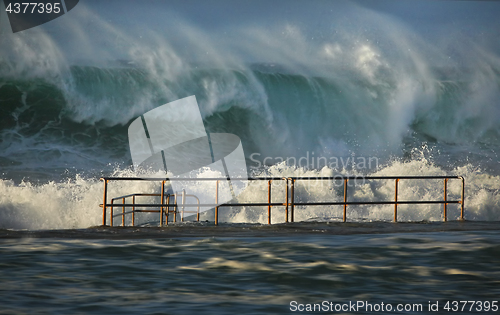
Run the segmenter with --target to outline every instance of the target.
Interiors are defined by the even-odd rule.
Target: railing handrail
[[[294,206],[304,206],[311,205],[309,206],[320,205],[373,205],[380,204],[384,205],[405,204],[440,204],[449,203],[458,204],[461,202],[458,200],[446,201],[436,201],[432,200],[428,201],[422,200],[424,201],[363,201],[341,202],[304,202],[302,203],[294,202]],[[286,203],[278,202],[271,203],[267,202],[262,202],[260,203],[237,203],[233,204],[229,203],[219,204],[185,204],[181,205],[173,204],[135,204],[137,203],[129,204],[106,204],[106,207],[130,207],[134,206],[139,207],[168,207],[211,207],[250,206],[266,206],[270,205],[275,206],[286,206]],[[99,207],[102,207],[102,204],[99,204]]]
[[[110,200],[116,200],[131,197],[138,196],[142,196],[159,197],[160,195],[161,194],[145,193],[135,193],[127,195],[126,195],[113,198]]]
[[[153,177],[101,177],[100,180],[117,181],[193,181],[213,181],[217,180],[222,181],[230,181],[235,180],[240,181],[251,180],[249,181],[268,180],[282,180],[286,179],[295,180],[324,180],[365,179],[369,180],[371,179],[375,180],[386,179],[462,179],[463,176],[452,175],[448,176],[443,175],[435,176],[380,176],[349,175],[348,175],[337,175],[339,176],[319,177],[312,176],[308,177],[259,177],[237,178],[220,177],[208,178],[185,178]]]
[[[130,197],[137,196],[144,196],[155,197],[159,197],[162,195],[158,193],[157,194],[151,193],[132,193],[134,194],[130,194],[113,198],[112,199],[112,200],[116,200]],[[193,197],[199,200],[198,197],[192,194],[186,194],[186,196]],[[174,194],[170,194],[166,195],[166,197],[169,196],[176,194],[175,192]],[[177,195],[180,195],[180,193],[177,193]],[[101,203],[100,206],[102,205]]]

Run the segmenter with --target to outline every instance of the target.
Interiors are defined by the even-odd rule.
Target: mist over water
[[[171,8],[146,1],[140,10],[127,5],[89,3],[78,6],[66,16],[46,25],[11,35],[5,13],[0,13],[0,160],[0,193],[1,227],[32,229],[86,227],[100,224],[101,183],[96,179],[103,175],[133,176],[127,136],[128,124],[139,115],[168,102],[192,95],[196,95],[207,131],[234,133],[241,138],[251,173],[256,176],[331,176],[335,174],[384,175],[463,175],[466,179],[468,220],[500,220],[500,159],[500,56],[494,32],[483,32],[478,36],[464,32],[461,26],[454,29],[428,25],[419,29],[402,18],[354,3],[322,4],[307,10],[305,4],[290,7],[279,14],[258,2],[255,10],[267,13],[257,19],[231,19],[207,22],[207,17],[196,19],[188,5],[173,3]],[[308,156],[328,158],[376,157],[377,166],[345,165],[285,165],[278,160]],[[377,200],[393,198],[393,182],[366,184],[354,189],[353,200]],[[440,183],[405,183],[401,199],[442,199]],[[225,219],[231,222],[265,222],[264,213],[257,208],[229,212]],[[373,220],[390,220],[390,207],[356,208],[353,218]],[[331,185],[302,191],[303,200],[321,200],[341,197]],[[339,210],[309,208],[297,214],[300,221],[315,218],[327,220],[338,218]],[[401,207],[406,220],[441,220],[440,212],[423,205],[418,213]],[[158,187],[123,183],[112,188],[112,195],[134,191],[157,192]],[[239,199],[247,201],[266,198],[264,188],[250,187]],[[231,15],[231,6],[212,8],[222,16]],[[450,183],[450,194],[459,195],[459,184]],[[478,11],[489,11],[490,4],[478,3]],[[109,18],[110,7],[120,18]],[[498,22],[484,21],[488,27]],[[428,30],[440,30],[430,35]]]

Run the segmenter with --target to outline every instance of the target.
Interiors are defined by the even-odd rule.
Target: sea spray
[[[50,182],[42,184],[33,184],[26,182],[17,185],[9,180],[0,180],[0,223],[2,228],[15,229],[50,229],[83,228],[102,224],[102,210],[99,206],[102,202],[103,183],[95,178],[87,178],[76,176],[76,178],[61,182]],[[471,165],[462,166],[448,172],[424,160],[413,160],[408,162],[396,161],[379,169],[373,176],[391,176],[395,174],[440,176],[457,174],[465,176],[466,184],[465,215],[466,220],[500,220],[500,194],[497,187],[500,177],[482,173]],[[321,180],[315,180],[315,177],[335,176],[336,171],[326,167],[320,170],[310,170],[289,166],[282,163],[269,167],[257,177],[310,177],[312,181],[298,181],[296,185],[296,202],[333,201],[341,202],[343,198],[343,186],[337,182]],[[392,200],[394,196],[394,182],[389,180],[363,180],[363,176],[359,173],[359,180],[349,186],[349,201],[375,201]],[[399,186],[399,200],[441,200],[443,196],[442,180],[401,180]],[[267,210],[263,207],[224,207],[219,210],[219,222],[244,223],[267,223]],[[393,205],[380,205],[360,206],[348,206],[348,221],[392,221]],[[442,207],[438,205],[401,205],[398,207],[399,221],[442,221]],[[295,208],[295,221],[315,220],[320,221],[340,221],[342,216],[342,206],[310,206]],[[112,182],[108,186],[108,198],[135,193],[160,193],[160,182]],[[267,200],[267,181],[258,181],[251,184],[234,202],[262,202]],[[272,202],[282,202],[285,198],[285,184],[281,181],[273,181]],[[448,185],[448,200],[459,200],[461,192],[461,181],[451,179]],[[136,224],[159,224],[158,214],[136,214]],[[197,192],[214,196],[215,186],[210,182],[198,182]],[[281,223],[285,221],[284,207],[273,207],[272,223]],[[460,205],[448,205],[448,220],[458,219],[460,215]],[[198,177],[214,177],[222,176],[207,169]],[[201,215],[203,220],[213,221],[213,213],[209,211]],[[133,172],[129,171],[116,171],[115,176],[133,176]],[[141,202],[159,202],[158,197],[143,198]],[[121,218],[116,218],[117,222],[121,225]],[[128,226],[131,217],[126,218]],[[194,221],[194,216],[186,219]]]

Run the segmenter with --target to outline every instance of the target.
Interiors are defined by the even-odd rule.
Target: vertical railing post
[[[114,205],[114,201],[112,198],[111,202],[110,215],[110,225],[112,228],[113,224],[113,214],[114,208],[113,203]]]
[[[164,200],[164,191],[165,181],[162,181],[161,186],[161,192],[160,196],[161,200],[160,205],[160,227],[164,226],[163,225],[163,221],[164,207],[163,208]]]
[[[107,188],[108,180],[103,178],[104,183],[103,200],[103,217],[102,222],[104,227],[106,224],[106,216],[107,206],[106,208],[107,200]]]
[[[167,195],[166,204],[167,206],[166,207],[165,224],[166,225],[168,225],[168,219],[170,211],[170,195],[171,194]]]
[[[268,215],[268,224],[271,224],[271,198],[271,180],[269,180],[268,183]]]
[[[448,178],[445,178],[444,181],[444,205],[443,203],[444,211],[444,222],[448,221],[447,220],[447,186]]]
[[[294,178],[290,178],[291,182],[291,202],[290,211],[291,211],[290,216],[290,220],[293,224],[294,220],[294,188],[295,190],[294,185],[295,180]]]
[[[288,223],[289,219],[289,212],[288,214],[289,208],[289,188],[288,183],[289,179],[287,177],[286,180],[286,198],[285,215],[285,222]]]
[[[215,225],[218,225],[218,194],[219,180],[217,180],[216,182],[216,186],[215,203],[216,204],[215,211]]]
[[[135,196],[136,195],[132,196],[133,205],[132,210],[132,226],[135,226]]]
[[[174,218],[173,222],[176,223],[178,208],[177,196],[177,192],[174,192],[174,205],[175,203],[174,210]]]
[[[343,222],[346,222],[346,216],[347,200],[347,185],[348,179],[344,179],[344,201],[343,218]]]
[[[186,193],[184,188],[182,191],[182,196],[181,201],[182,199],[181,215],[181,222],[184,222],[184,206],[186,199]]]
[[[125,226],[125,207],[126,206],[122,206],[122,227]],[[125,198],[122,198],[122,204],[124,205],[125,203]]]
[[[397,214],[398,202],[397,204],[398,198],[398,185],[399,179],[396,179],[395,182],[395,197],[394,214],[394,222],[397,222]]]
[[[200,205],[199,207],[200,202],[198,198],[197,199],[197,204],[198,202],[197,211],[197,222],[199,222],[200,216]]]
[[[461,176],[462,182],[461,202],[461,215],[460,219],[463,220],[464,220],[464,203],[465,185],[465,180],[463,176]]]

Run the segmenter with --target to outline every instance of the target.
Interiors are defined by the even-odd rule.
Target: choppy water
[[[176,237],[132,240],[29,238],[17,239],[3,239],[0,243],[0,295],[1,313],[24,314],[83,314],[87,313],[112,314],[290,314],[290,301],[306,304],[327,301],[341,304],[360,301],[375,304],[423,304],[423,312],[392,312],[396,314],[428,314],[428,303],[439,301],[440,311],[435,313],[447,313],[442,308],[446,301],[463,300],[497,301],[500,295],[500,234],[496,231],[470,232],[465,231],[374,235],[302,235],[292,234],[268,237],[264,234],[242,237]],[[360,309],[358,314],[371,314],[364,309]]]

